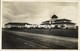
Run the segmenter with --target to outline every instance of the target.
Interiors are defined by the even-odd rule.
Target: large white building
[[[42,25],[54,25],[54,27],[55,27],[58,28],[56,27],[61,28],[76,28],[75,23],[71,22],[71,20],[67,19],[58,19],[58,15],[57,17],[55,14],[50,18],[52,19],[42,22]]]
[[[65,19],[59,19],[57,18],[59,17],[54,14],[51,18],[50,20],[45,21],[41,22],[43,23],[39,25],[35,24],[23,23],[9,23],[5,24],[5,28],[15,28],[13,27],[20,28],[60,28],[65,29],[66,28],[71,29],[76,28],[75,23],[71,22],[71,20]]]
[[[18,23],[13,22],[5,24],[5,28],[24,28],[26,24],[29,25],[31,24],[27,23]]]

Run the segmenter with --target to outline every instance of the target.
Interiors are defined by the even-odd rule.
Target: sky
[[[44,21],[47,20],[49,20],[52,15],[56,14],[59,18],[60,19],[64,19],[64,18],[72,20],[72,22],[77,23],[78,21],[78,3],[76,2],[3,2],[3,6],[2,11],[3,11],[2,16],[3,14],[2,20],[3,18],[2,22],[2,26],[4,26],[6,23],[11,22],[18,22],[25,23],[23,22],[28,23],[35,24],[39,24]]]

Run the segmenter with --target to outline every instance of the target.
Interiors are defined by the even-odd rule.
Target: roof
[[[54,14],[51,18],[57,18],[59,17]]]
[[[43,24],[40,25],[49,25],[50,23],[49,22],[51,21],[48,20],[41,23]]]
[[[58,19],[53,22],[60,21],[72,21],[68,19]]]
[[[47,21],[43,21],[46,22],[50,22],[48,19]]]
[[[13,25],[25,25],[26,24],[31,25],[28,23],[18,23],[13,22],[5,24],[6,25],[10,24]]]
[[[60,22],[56,23],[51,23],[54,24],[74,24],[76,23],[68,22]]]

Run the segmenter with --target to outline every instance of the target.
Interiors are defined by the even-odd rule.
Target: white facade
[[[55,20],[57,20],[57,18],[53,18],[51,19],[50,20],[50,24],[54,23]]]
[[[54,24],[57,25],[60,29],[62,25],[65,26],[62,28],[75,28],[76,26],[74,24]]]

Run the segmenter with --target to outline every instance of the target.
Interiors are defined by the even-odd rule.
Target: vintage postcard
[[[79,27],[78,22],[78,4],[77,0],[76,2],[38,2],[40,1],[36,2],[23,2],[21,1],[19,2],[2,1],[2,49],[24,49],[28,50],[29,49],[39,49],[37,50],[41,49],[44,50],[42,49],[48,50],[46,49],[51,50],[49,49],[54,50],[78,50],[78,40],[79,38],[78,33],[79,35],[78,31]]]

